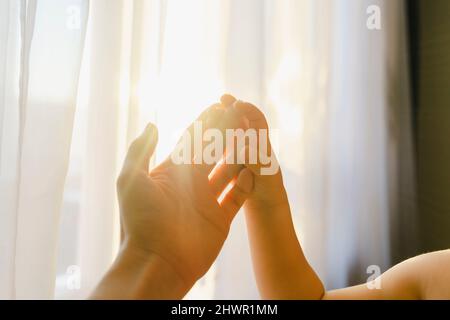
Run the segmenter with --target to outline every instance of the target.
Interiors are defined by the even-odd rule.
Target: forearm
[[[359,285],[335,290],[327,291],[322,299],[327,300],[411,300],[426,299],[420,287],[418,277],[411,277],[401,264],[388,271],[379,278],[379,287],[368,286],[368,284],[363,284]]]
[[[190,289],[193,284],[187,284],[166,261],[157,255],[140,252],[125,244],[119,255],[111,268],[94,291],[90,298],[93,299],[103,299],[107,300],[112,299],[158,299],[162,300],[167,299],[182,299]]]
[[[389,300],[398,299],[405,300],[428,299],[450,299],[450,251],[440,251],[423,255],[409,259],[395,266],[387,271],[378,279],[379,283],[379,288],[370,290],[366,284],[327,292],[324,299],[362,299],[366,300],[379,299]]]
[[[295,232],[288,203],[275,209],[263,208],[255,208],[250,201],[245,207],[247,225],[255,274],[262,299],[320,299],[324,293],[324,288],[320,280],[305,258]]]

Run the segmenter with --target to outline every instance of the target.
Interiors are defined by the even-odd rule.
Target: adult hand
[[[107,283],[114,283],[120,285],[120,281],[107,280],[117,274],[122,281],[122,289],[131,276],[123,269],[128,268],[137,274],[144,274],[139,292],[135,297],[159,297],[152,289],[152,283],[161,291],[161,285],[156,277],[179,279],[176,293],[170,294],[166,289],[162,297],[181,298],[201,276],[205,274],[216,258],[228,234],[231,222],[253,188],[253,181],[251,172],[241,166],[221,164],[220,169],[211,174],[214,165],[200,164],[188,164],[176,165],[169,158],[149,172],[149,162],[157,143],[158,138],[156,126],[150,124],[132,144],[129,150],[117,184],[121,216],[122,238],[122,252],[112,270],[93,295],[94,298],[114,298],[113,289]],[[203,122],[203,129],[216,127],[223,131],[227,128],[237,127],[238,123],[232,109],[225,108],[223,104],[217,104],[207,109],[197,120]],[[144,261],[147,265],[151,261],[162,267],[148,272],[137,269],[131,261]],[[218,197],[229,183],[234,181],[234,185],[219,204]],[[194,123],[187,131],[193,133]],[[133,278],[132,282],[136,284],[137,280]]]

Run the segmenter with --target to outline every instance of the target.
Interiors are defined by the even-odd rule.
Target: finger
[[[259,159],[257,152],[259,151],[253,147],[248,145],[242,150],[241,151],[240,158],[245,165],[245,167],[251,171],[253,175],[258,176],[260,173],[262,165],[259,160],[258,157]],[[256,155],[256,161],[250,161],[250,155],[253,153],[257,154]]]
[[[217,165],[211,173],[209,178],[209,182],[212,189],[216,197],[220,196],[231,181],[237,177],[239,173],[244,167],[242,164],[227,164],[225,160]]]
[[[240,128],[245,130],[249,127],[247,119],[243,115],[244,111],[240,112],[233,106],[238,102],[236,98],[229,94],[224,94],[220,100],[223,107],[219,110],[223,111],[215,119],[216,128],[220,131],[222,135],[222,144],[224,148],[224,153],[226,153],[226,133],[227,129],[236,129]],[[212,171],[216,169],[217,163],[211,164],[207,163],[200,167],[200,170],[209,175],[210,175]],[[206,129],[210,129],[214,127],[210,124]],[[243,167],[238,166],[239,170]],[[230,152],[234,152],[234,150],[230,150]],[[235,167],[230,169],[235,169]]]
[[[256,129],[268,129],[268,124],[265,116],[263,112],[259,108],[252,104],[247,102],[240,101],[236,101],[233,105],[234,111],[235,109],[239,116],[244,116],[249,122],[249,127]]]
[[[128,152],[126,156],[124,166],[122,171],[130,173],[132,172],[141,170],[148,171],[150,159],[153,154],[157,144],[158,138],[158,131],[155,125],[149,123],[141,135],[137,139],[133,141],[129,148]]]
[[[224,197],[220,204],[227,214],[231,222],[252,192],[254,184],[254,177],[251,171],[247,169],[243,169],[240,173],[235,183],[228,193]]]
[[[257,149],[253,146],[247,145],[245,147],[239,154],[239,159],[238,163],[242,163],[248,169],[252,172],[254,176],[269,175],[273,175],[277,173],[279,169],[279,163],[277,158],[270,146],[270,141],[268,146],[262,147],[258,144]]]
[[[207,176],[209,175],[217,164],[222,158],[225,153],[226,145],[226,133],[227,129],[235,129],[243,126],[242,122],[236,115],[238,114],[231,108],[225,108],[223,104],[221,107],[213,111],[210,115],[206,126],[203,127],[205,140],[203,142],[202,149],[197,152],[194,163],[196,164],[201,172]],[[212,157],[206,148],[212,147],[216,153]]]
[[[246,167],[250,169],[255,175],[259,175],[262,171],[267,170],[266,168],[270,167],[271,163],[275,161],[275,167],[278,162],[275,155],[273,152],[269,132],[267,119],[262,111],[257,107],[250,103],[241,101],[237,101],[233,104],[233,108],[238,115],[246,118],[248,122],[247,124],[248,128],[258,130],[256,146],[247,144],[245,149],[239,154],[239,159],[245,159],[244,160]]]
[[[203,134],[205,126],[209,127],[215,125],[215,121],[220,118],[224,108],[218,103],[212,105],[203,111],[197,118],[184,132],[182,136],[178,141],[177,146],[181,144],[188,143],[187,147],[189,148],[191,156],[189,157],[189,161],[193,162],[195,160],[196,140],[197,137],[196,134],[200,135],[200,139],[203,140]],[[177,147],[176,147],[169,157],[169,161],[174,155],[174,153],[178,152]]]
[[[236,98],[233,96],[229,94],[224,94],[221,98],[220,100],[222,105],[226,107],[232,106],[236,101]]]
[[[194,150],[195,145],[193,144],[195,143],[194,139],[196,131],[200,123],[203,130],[209,126],[213,126],[218,119],[219,119],[222,112],[222,106],[218,103],[212,105],[202,112],[200,116],[189,126],[186,132],[188,132],[191,138],[191,150]],[[200,132],[201,136],[204,132]]]

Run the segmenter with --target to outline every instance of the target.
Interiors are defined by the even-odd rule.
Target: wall
[[[419,219],[421,234],[421,246],[423,251],[437,250],[450,247],[450,0],[418,0],[418,11],[419,24],[418,33],[418,81],[417,140],[418,188]]]

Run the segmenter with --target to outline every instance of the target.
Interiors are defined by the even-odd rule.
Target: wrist
[[[137,288],[138,295],[145,299],[182,299],[194,285],[195,281],[189,280],[182,276],[174,266],[162,256],[154,252],[149,252],[141,250],[127,243],[125,243],[123,251],[124,251],[124,259],[126,259],[128,264],[137,264],[141,271],[139,285]]]
[[[285,189],[281,173],[274,176],[259,176],[255,178],[255,188],[252,194],[247,201],[245,205],[246,207],[246,211],[254,211],[260,213],[272,213],[279,210],[284,210],[289,207],[289,203],[286,190]]]
[[[194,283],[187,283],[165,259],[157,254],[141,250],[133,246],[126,240],[116,260],[108,273],[102,281],[93,295],[93,298],[102,299],[155,299],[159,300],[170,299],[182,299],[192,287]]]

